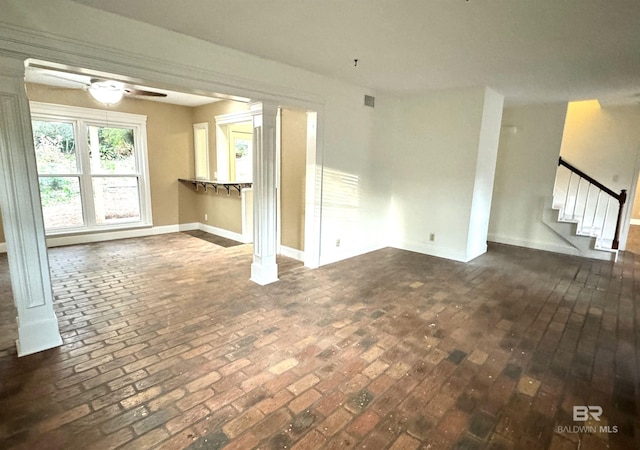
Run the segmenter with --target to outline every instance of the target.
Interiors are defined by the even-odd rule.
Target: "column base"
[[[260,285],[266,285],[278,281],[278,268],[277,263],[265,264],[254,263],[253,262],[251,266],[251,276],[250,280]]]
[[[53,348],[61,346],[63,342],[59,331],[57,318],[55,317],[27,324],[20,324],[18,317],[18,335],[19,339],[16,340],[17,352],[19,357],[28,355]]]

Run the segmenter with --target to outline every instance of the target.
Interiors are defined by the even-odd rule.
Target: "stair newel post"
[[[614,238],[612,244],[612,249],[619,249],[619,238],[622,219],[622,214],[624,205],[626,201],[627,195],[627,191],[623,189],[621,191],[618,199],[619,203],[619,207],[616,225]]]

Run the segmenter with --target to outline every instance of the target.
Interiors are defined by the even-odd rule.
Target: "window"
[[[146,137],[146,116],[98,110],[32,102],[31,107],[35,149],[45,228],[48,235],[82,231],[93,231],[151,225],[150,194],[148,184]]]
[[[253,107],[251,110],[223,115],[215,116],[216,128],[216,163],[217,171],[214,177],[219,180],[230,181],[253,182],[253,143],[254,117],[261,115],[261,109]]]
[[[196,179],[207,180],[210,178],[209,173],[209,163],[208,130],[208,122],[195,124],[193,125],[194,131],[195,170],[195,175]]]
[[[250,131],[240,130],[230,126],[229,128],[230,142],[229,155],[231,179],[237,181],[245,181],[250,182],[253,177],[252,148],[253,138],[251,123],[242,125]]]

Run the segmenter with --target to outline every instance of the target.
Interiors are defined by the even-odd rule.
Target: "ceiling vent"
[[[364,102],[365,106],[374,107],[375,105],[375,97],[369,95],[365,95],[364,98]]]

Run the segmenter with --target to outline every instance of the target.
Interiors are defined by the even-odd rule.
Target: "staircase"
[[[559,158],[558,168],[550,210],[545,209],[544,223],[575,249],[577,254],[586,257],[614,261],[618,258],[619,237],[623,207],[626,201],[626,190],[622,190],[619,194],[613,191],[564,160]]]

